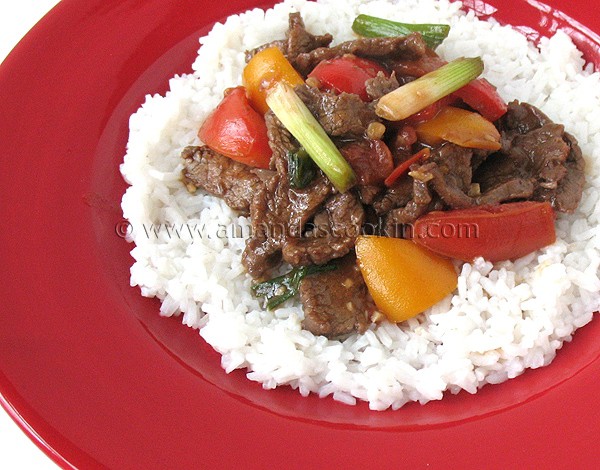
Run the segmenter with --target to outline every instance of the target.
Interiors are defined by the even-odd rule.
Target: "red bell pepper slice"
[[[430,212],[416,221],[414,225],[413,241],[441,255],[469,262],[480,256],[489,261],[514,260],[553,243],[556,239],[555,228],[555,213],[550,203],[527,201],[458,210]]]
[[[409,170],[410,166],[424,158],[428,158],[430,154],[430,148],[424,148],[409,158],[405,161],[399,164],[388,177],[384,181],[385,186],[389,187],[393,186],[396,181],[404,174]]]
[[[365,84],[366,80],[376,77],[379,72],[389,75],[388,71],[382,66],[376,62],[358,57],[348,55],[328,60],[319,63],[308,76],[317,79],[323,89],[337,92],[338,93],[344,92],[357,94],[364,101],[370,101]]]

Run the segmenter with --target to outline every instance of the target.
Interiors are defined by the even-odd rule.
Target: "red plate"
[[[591,468],[599,456],[595,440],[600,429],[600,406],[597,399],[597,379],[600,375],[600,323],[596,320],[577,333],[550,367],[534,370],[498,386],[488,386],[476,395],[461,394],[422,406],[413,403],[396,412],[370,412],[365,404],[349,408],[330,399],[304,398],[287,388],[266,392],[240,372],[227,375],[219,367],[219,356],[177,319],[159,318],[157,301],[140,298],[139,291],[128,286],[131,247],[118,236],[121,219],[119,203],[125,187],[117,168],[126,148],[128,116],[140,105],[146,93],[165,92],[169,76],[190,70],[198,38],[216,20],[254,6],[254,0],[219,2],[192,0],[63,0],[21,43],[0,69],[0,136],[2,144],[2,193],[3,215],[0,243],[4,276],[1,293],[4,304],[0,332],[0,388],[2,404],[34,441],[60,465],[84,468],[219,468],[318,467],[536,468],[549,467]],[[554,0],[555,10],[533,0],[493,1],[501,6],[498,19],[546,33],[565,26],[585,51],[588,60],[600,65],[599,38],[562,12],[600,32],[600,21],[592,1]],[[470,5],[482,12],[481,2],[473,0]]]

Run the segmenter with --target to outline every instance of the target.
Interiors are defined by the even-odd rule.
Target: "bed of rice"
[[[131,285],[140,287],[142,295],[162,299],[161,315],[181,315],[184,325],[200,329],[200,336],[222,355],[222,366],[227,372],[246,367],[248,379],[261,382],[266,389],[288,384],[304,395],[314,393],[351,404],[364,399],[373,410],[396,409],[410,401],[440,400],[446,391],[475,393],[482,385],[502,382],[532,368],[548,365],[564,342],[570,341],[575,330],[589,322],[600,307],[600,225],[600,90],[599,75],[586,68],[579,52],[564,33],[542,41],[538,50],[516,31],[460,12],[458,3],[429,0],[375,1],[324,0],[317,3],[300,0],[290,0],[266,12],[257,9],[231,17],[200,40],[201,46],[192,74],[173,78],[166,96],[150,96],[130,121],[130,141],[121,171],[130,185],[122,201],[123,215],[131,222],[134,264],[131,269]],[[587,182],[579,210],[573,215],[557,217],[557,243],[514,262],[491,264],[482,260],[460,266],[458,290],[427,312],[400,325],[385,323],[342,341],[318,337],[301,329],[302,309],[295,303],[268,313],[250,293],[251,279],[240,264],[250,221],[233,213],[219,198],[189,194],[180,182],[180,151],[184,146],[200,144],[195,134],[206,115],[218,104],[225,88],[240,84],[245,50],[285,35],[289,11],[301,11],[308,30],[315,33],[331,32],[337,42],[353,38],[350,25],[358,12],[410,22],[438,22],[452,24],[451,34],[438,51],[446,60],[461,56],[481,56],[485,63],[485,76],[497,86],[503,98],[531,102],[577,137],[587,162]]]

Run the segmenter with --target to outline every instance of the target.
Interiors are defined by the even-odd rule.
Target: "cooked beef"
[[[471,159],[473,154],[471,149],[448,143],[433,150],[429,159],[424,164],[412,171],[419,174],[424,180],[429,181],[430,186],[436,194],[440,197],[447,207],[454,209],[460,209],[469,207],[475,203],[468,195],[472,179]]]
[[[376,77],[366,80],[365,84],[368,97],[374,101],[379,99],[385,95],[398,88],[400,85],[394,72],[389,77],[385,76],[382,72],[378,72]]]
[[[427,49],[426,53],[420,57],[410,60],[398,60],[388,63],[388,65],[392,71],[394,71],[397,76],[399,81],[404,81],[405,77],[416,78],[420,77],[425,74],[437,69],[445,64],[446,62],[430,49]]]
[[[441,208],[441,203],[433,197],[426,182],[417,179],[413,179],[412,184],[412,198],[402,207],[391,209],[386,215],[384,229],[386,236],[404,238],[405,232],[404,225],[408,225],[412,224],[420,217],[429,211]]]
[[[537,108],[527,104],[511,102],[507,113],[500,122],[502,138],[502,149],[490,157],[477,169],[474,180],[480,185],[482,192],[497,191],[501,187],[510,184],[516,187],[524,188],[523,197],[539,201],[549,201],[557,211],[573,212],[580,201],[584,182],[584,163],[579,146],[573,137],[565,133],[563,125],[555,124]],[[514,180],[521,182],[510,182]]]
[[[345,42],[333,47],[321,47],[306,53],[302,53],[297,56],[295,62],[296,67],[302,74],[308,74],[320,61],[332,59],[347,54],[352,54],[360,57],[383,60],[396,60],[401,59],[412,60],[420,58],[426,53],[427,47],[419,33],[413,33],[406,36],[396,37],[372,38],[361,38],[354,40]]]
[[[250,214],[252,230],[252,236],[247,240],[245,249],[242,255],[242,263],[253,278],[259,278],[279,263],[281,259],[281,248],[286,236],[287,226],[286,222],[289,218],[289,213],[286,180],[285,176],[278,175],[253,195],[250,207]]]
[[[372,184],[374,185],[366,185],[358,186],[358,192],[361,202],[365,205],[371,205],[375,202],[377,198],[384,190],[383,186]]]
[[[413,198],[413,183],[411,179],[405,177],[399,179],[395,185],[386,189],[384,193],[378,198],[372,204],[376,214],[379,216],[385,215],[392,210],[397,208],[401,208],[407,205]]]
[[[541,127],[551,121],[544,113],[534,106],[527,103],[521,103],[517,101],[513,101],[508,104],[507,113],[501,119],[500,126],[503,136],[503,140],[509,143],[515,135],[523,135]]]
[[[575,211],[581,200],[583,189],[585,182],[585,162],[582,155],[582,152],[575,138],[568,133],[564,133],[564,137],[569,147],[569,152],[566,161],[563,163],[566,168],[566,174],[558,183],[556,190],[552,191],[542,188],[538,189],[538,195],[544,200],[549,200],[555,209],[562,212],[571,213]]]
[[[242,262],[250,274],[256,278],[261,277],[281,260],[281,251],[289,241],[301,237],[306,224],[316,213],[333,190],[332,186],[324,176],[317,177],[308,187],[301,189],[291,189],[286,175],[278,175],[253,196],[250,207],[250,213],[252,225],[252,235],[247,242],[242,258]]]
[[[299,54],[308,53],[315,49],[329,46],[333,38],[331,34],[318,35],[314,35],[306,31],[304,23],[299,12],[289,14],[289,29],[287,37],[287,47],[286,56],[294,64]]]
[[[288,220],[289,226],[289,235],[296,238],[301,237],[306,224],[318,211],[329,196],[333,193],[334,189],[328,179],[324,176],[320,175],[305,188],[299,189],[290,188],[288,194],[290,215]]]
[[[533,181],[529,179],[513,178],[490,189],[486,192],[475,197],[475,203],[478,205],[493,205],[516,200],[524,199],[528,199],[532,197],[535,187]]]
[[[369,312],[374,311],[374,306],[356,262],[355,254],[349,254],[337,262],[337,269],[305,277],[301,282],[299,290],[304,312],[303,328],[317,335],[322,335],[332,338],[348,334],[357,331],[362,333],[367,329],[369,321]]]
[[[338,94],[331,92],[321,91],[316,88],[305,85],[301,85],[295,88],[298,95],[323,127],[328,135],[335,137],[352,138],[363,136],[370,122],[379,122],[380,118],[376,115],[373,108],[361,100],[358,95],[345,93]]]
[[[330,34],[318,35],[314,35],[306,31],[304,23],[300,13],[296,12],[289,15],[289,27],[285,39],[273,41],[246,52],[246,63],[257,53],[270,47],[278,47],[293,65],[299,54],[310,52],[315,49],[328,46],[331,42],[333,38]]]
[[[192,146],[186,148],[181,152],[184,163],[184,168],[182,172],[182,178],[185,185],[190,189],[200,188],[211,194],[222,198],[231,208],[244,214],[248,214],[252,197],[264,187],[264,181],[272,177],[274,173],[264,170],[254,169],[243,164],[221,155],[204,146],[200,147]]]
[[[335,194],[327,200],[322,211],[315,215],[313,223],[313,229],[300,237],[289,238],[283,246],[283,260],[294,266],[317,264],[323,264],[333,259],[342,257],[349,253],[354,247],[355,241],[360,232],[365,219],[364,208],[355,195],[349,192]]]
[[[270,147],[272,151],[272,156],[270,162],[270,168],[283,175],[287,175],[288,171],[288,160],[287,156],[289,152],[296,152],[300,146],[271,110],[265,114],[265,121],[267,128],[267,133]]]

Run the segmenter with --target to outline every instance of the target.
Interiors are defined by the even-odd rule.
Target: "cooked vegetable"
[[[266,301],[266,306],[270,311],[298,293],[300,283],[303,278],[310,275],[334,270],[338,267],[332,263],[328,265],[312,265],[295,268],[283,275],[254,285],[252,289],[254,293],[257,297],[264,297]]]
[[[390,321],[401,322],[417,315],[441,300],[456,288],[458,279],[454,266],[448,259],[442,258],[428,250],[406,239],[372,236],[359,236],[356,242],[356,252],[358,263],[370,293],[377,307]]]
[[[459,98],[454,95],[456,94],[451,94],[437,101],[415,114],[414,114],[406,119],[405,122],[409,124],[414,126],[427,121],[435,117],[444,107],[452,105],[459,101]]]
[[[459,58],[443,66],[438,69],[400,87],[382,97],[376,107],[376,113],[382,118],[393,121],[405,119],[464,86],[480,75],[483,70],[483,61],[479,58]]]
[[[435,49],[447,37],[451,26],[442,24],[410,24],[398,22],[362,14],[357,16],[353,23],[352,28],[355,33],[365,37],[383,37],[404,36],[414,32],[419,32],[429,47]]]
[[[492,123],[479,114],[459,108],[448,106],[439,111],[437,115],[428,121],[418,124],[415,129],[420,140],[428,145],[435,146],[444,141],[448,141],[463,147],[492,150],[498,150],[501,146],[499,133]]]
[[[496,88],[483,78],[478,78],[455,92],[455,95],[460,98],[468,105],[492,122],[497,120],[507,112],[507,105],[497,92]]]
[[[366,80],[376,77],[379,71],[387,76],[390,74],[383,67],[376,62],[353,56],[348,55],[323,61],[318,64],[308,76],[308,77],[317,79],[322,89],[333,91],[339,93],[343,92],[356,94],[364,101],[370,101],[365,84]]]
[[[211,149],[221,154],[248,165],[268,170],[272,152],[269,145],[266,125],[263,116],[256,112],[250,105],[244,87],[237,87],[227,91],[223,100],[204,122],[198,132],[199,138]]]
[[[288,162],[288,172],[290,181],[290,185],[292,188],[299,189],[303,188],[309,185],[316,175],[317,171],[317,168],[314,162],[305,150],[302,148],[297,152],[290,152],[287,154]]]
[[[430,148],[424,148],[403,162],[398,165],[389,176],[385,179],[384,183],[387,187],[391,187],[403,174],[407,173],[411,165],[423,159],[427,159],[430,154]]]
[[[358,183],[362,185],[376,185],[381,184],[386,177],[393,169],[393,157],[388,147],[382,140],[376,139],[365,139],[352,142],[342,147],[340,151],[351,166],[356,174]]]
[[[494,122],[506,113],[508,108],[506,103],[498,93],[495,87],[483,78],[478,78],[469,83],[455,92],[451,96],[457,99],[461,99],[468,105],[489,120]],[[435,70],[448,63],[437,56],[426,56],[415,61],[402,63],[401,74],[418,77]],[[398,66],[396,66],[397,74],[399,71]]]
[[[491,262],[516,259],[552,243],[556,240],[555,227],[555,215],[550,203],[544,202],[525,201],[491,206],[441,212],[437,211],[428,213],[417,220],[414,226],[414,241],[423,247],[442,255],[469,262],[480,256]]]
[[[330,180],[339,192],[345,192],[356,183],[356,175],[348,163],[319,123],[295,92],[291,86],[286,83],[282,82],[274,85],[269,91],[266,102],[274,113],[293,136],[298,140],[318,166]]]
[[[260,112],[264,114],[269,109],[265,99],[268,91],[275,83],[284,82],[292,86],[298,85],[304,83],[302,78],[277,47],[269,47],[255,54],[245,67],[242,75],[243,84],[246,88],[248,96],[253,106]]]

